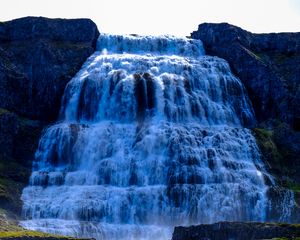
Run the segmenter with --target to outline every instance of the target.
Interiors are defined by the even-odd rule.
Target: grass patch
[[[77,238],[67,237],[61,236],[44,233],[35,231],[23,230],[19,231],[8,231],[0,232],[0,238],[11,238],[28,237],[44,238],[48,238],[65,239],[75,239]]]
[[[273,134],[273,131],[271,130],[266,129],[262,128],[256,128],[254,129],[255,133],[257,133],[260,137],[267,138],[271,138]]]
[[[4,239],[2,238],[8,239],[13,238],[11,239],[23,238],[27,238],[46,239],[62,239],[66,240],[70,239],[78,239],[76,238],[63,236],[50,234],[36,231],[26,230],[23,228],[19,226],[14,222],[9,221],[4,219],[0,219],[0,239]]]

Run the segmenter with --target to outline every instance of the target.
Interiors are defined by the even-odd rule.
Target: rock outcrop
[[[253,104],[258,121],[263,121],[271,119],[279,119],[290,123],[296,130],[300,130],[300,77],[300,33],[289,33],[253,34],[235,26],[226,23],[216,24],[205,23],[200,25],[197,31],[191,34],[192,38],[199,39],[203,41],[207,54],[218,56],[227,60],[235,73],[242,80],[246,87]]]
[[[295,190],[300,193],[300,152],[300,59],[300,33],[284,33],[254,34],[232,25],[226,23],[216,24],[205,23],[198,26],[198,30],[191,34],[192,38],[199,39],[203,41],[205,48],[207,54],[217,56],[226,59],[229,63],[233,71],[242,81],[245,85],[254,108],[258,122],[257,128],[254,132],[263,155],[264,159],[268,164],[272,173],[277,176],[282,185]]]
[[[50,19],[39,17],[27,17],[6,22],[0,23],[0,211],[11,218],[19,218],[21,211],[22,203],[20,197],[23,189],[28,183],[35,151],[44,127],[57,118],[64,89],[69,80],[77,73],[87,58],[94,52],[99,32],[95,24],[89,19],[66,20],[62,19]]]
[[[242,240],[263,239],[282,238],[286,237],[289,239],[293,239],[296,237],[300,237],[300,225],[296,225],[269,223],[257,223],[253,222],[249,223],[241,222],[221,222],[213,224],[206,224],[194,226],[186,227],[175,227],[173,234],[172,240]]]
[[[28,17],[14,20],[8,22],[0,23],[0,108],[4,108],[31,119],[48,120],[55,120],[58,114],[62,95],[66,84],[78,71],[84,62],[94,51],[99,33],[95,24],[90,19],[76,19],[72,20],[56,19],[50,19],[39,17]]]

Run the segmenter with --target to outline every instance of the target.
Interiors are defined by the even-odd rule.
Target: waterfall
[[[78,73],[67,85],[63,96],[59,122],[46,129],[40,141],[36,154],[29,186],[25,188],[22,195],[24,220],[21,224],[26,228],[65,235],[103,239],[169,239],[174,226],[207,223],[225,220],[261,221],[265,220],[268,201],[266,179],[272,179],[265,170],[254,138],[247,128],[255,123],[253,111],[243,85],[231,72],[227,62],[222,59],[205,55],[201,41],[167,36],[153,37],[144,37],[135,35],[121,36],[104,34],[99,37],[97,50],[86,62]]]

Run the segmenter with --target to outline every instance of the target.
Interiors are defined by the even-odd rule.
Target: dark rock
[[[59,111],[61,98],[65,87],[68,82],[78,71],[86,59],[94,52],[96,45],[96,41],[99,35],[96,25],[90,19],[76,19],[72,20],[58,19],[50,19],[39,17],[28,17],[6,22],[0,24],[0,107],[10,110],[18,114],[32,119],[47,120],[52,120],[56,119]]]
[[[77,73],[86,59],[94,52],[99,34],[97,27],[90,19],[84,19],[70,20],[27,17],[7,22],[0,23],[0,208],[10,217],[19,217],[21,213],[22,202],[20,198],[23,189],[28,183],[34,157],[43,128],[57,118],[64,89],[69,80]]]
[[[23,118],[19,118],[18,132],[15,137],[13,146],[12,157],[15,161],[25,167],[31,168],[33,159],[34,161],[34,156],[35,152],[38,147],[39,140],[41,136],[43,131],[50,123],[36,120],[32,120]]]
[[[286,181],[286,178],[290,178],[294,180],[298,185],[300,182],[300,177],[299,173],[300,169],[300,133],[293,130],[291,126],[286,123],[279,122],[275,124],[272,122],[272,128],[265,129],[268,127],[263,125],[258,128],[253,129],[253,133],[256,138],[257,143],[261,151],[263,160],[265,162],[269,172],[282,182]]]
[[[268,188],[267,192],[268,200],[266,216],[266,219],[268,219],[268,221],[275,222],[280,222],[299,223],[300,219],[300,211],[298,203],[297,194],[297,193],[293,194],[289,189],[281,187],[282,186],[273,186],[269,188]]]
[[[14,140],[18,132],[18,125],[19,127],[17,115],[6,110],[2,109],[0,109],[0,153],[3,155],[7,156],[11,156],[13,151],[13,146]]]
[[[299,128],[300,106],[300,33],[289,33],[253,34],[242,29],[226,23],[214,24],[206,23],[199,25],[199,29],[191,34],[192,38],[199,39],[203,41],[207,54],[218,56],[227,60],[233,71],[242,81],[245,85],[255,110],[256,116],[259,122],[265,121],[269,119],[279,119],[295,127],[295,131]]]
[[[296,206],[299,206],[300,185],[300,96],[300,33],[284,33],[254,34],[232,25],[226,23],[216,24],[205,23],[198,26],[198,30],[191,34],[193,38],[202,40],[207,54],[217,56],[226,59],[229,63],[233,71],[241,80],[244,84],[254,108],[257,120],[257,127],[253,131],[262,154],[262,158],[269,172],[275,177],[277,184],[282,191],[270,191],[269,195],[273,205],[281,199],[280,195],[288,189],[295,193]],[[292,211],[292,221],[299,221],[300,211],[298,207]],[[275,216],[279,214],[279,210],[273,208],[268,214],[269,219],[276,219]]]
[[[40,121],[21,118],[15,114],[4,109],[0,109],[0,211],[5,213],[6,216],[10,218],[20,218],[22,206],[21,196],[23,188],[28,184],[29,177],[31,173],[32,165],[32,161],[34,158],[34,154],[37,148],[39,139],[46,123]]]
[[[213,224],[206,224],[194,226],[186,227],[175,227],[173,234],[172,240],[236,240],[269,239],[281,237],[286,237],[290,239],[296,237],[300,237],[300,225],[298,224],[293,225],[287,224],[266,223],[244,222],[221,222]]]
[[[21,118],[16,114],[5,109],[0,109],[0,156],[8,158],[12,158],[14,161],[18,162],[22,165],[27,167],[31,167],[31,162],[34,158],[34,154],[37,148],[40,137],[43,129],[47,124],[47,123],[36,120],[32,120]]]

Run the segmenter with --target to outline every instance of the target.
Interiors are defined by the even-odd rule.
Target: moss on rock
[[[280,184],[284,187],[286,187],[296,192],[300,191],[300,177],[298,173],[300,169],[300,133],[294,131],[288,124],[278,121],[274,121],[271,123],[262,124],[257,128],[253,128],[253,133],[257,141],[257,143],[261,151],[263,159],[266,164],[269,168],[270,172],[275,176]]]
[[[284,164],[284,159],[279,151],[277,146],[273,138],[274,133],[273,131],[275,130],[270,130],[262,128],[254,128],[253,131],[255,137],[257,141],[257,143],[261,151],[263,158],[263,159],[267,164],[267,165],[271,170],[271,171],[277,175],[284,173],[284,174],[288,173],[288,172],[287,168],[286,170]]]

